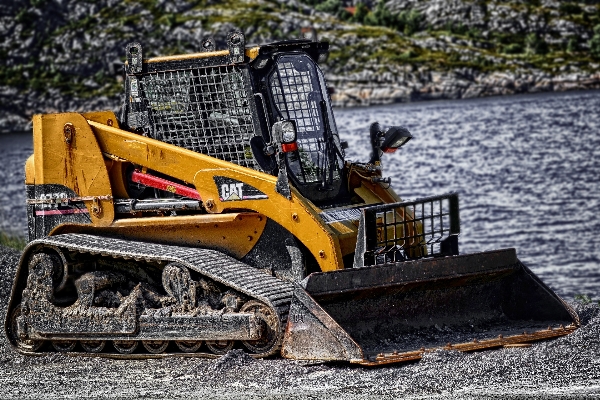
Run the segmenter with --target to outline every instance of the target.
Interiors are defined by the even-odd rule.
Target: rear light
[[[296,142],[292,142],[294,143],[282,143],[282,151],[285,153],[296,151],[298,150],[298,147]]]

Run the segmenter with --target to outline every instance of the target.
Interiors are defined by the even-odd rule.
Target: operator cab
[[[339,204],[341,197],[346,196],[344,169],[344,154],[338,134],[324,77],[316,63],[324,61],[328,53],[328,43],[305,40],[294,40],[259,46],[245,46],[245,38],[241,32],[231,32],[228,41],[228,51],[215,51],[214,41],[206,39],[202,53],[144,59],[141,43],[131,43],[126,46],[125,93],[120,122],[123,128],[170,144],[242,166],[278,176],[277,191],[287,197],[291,196],[290,185],[295,187],[300,194],[318,205]]]

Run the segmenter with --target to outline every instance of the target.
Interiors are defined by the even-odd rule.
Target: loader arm
[[[313,208],[291,187],[291,200],[276,192],[276,177],[149,138],[86,119],[76,118],[79,124],[89,124],[92,128],[102,152],[159,172],[177,179],[194,184],[209,213],[221,213],[228,209],[241,209],[254,211],[270,218],[285,228],[300,240],[306,246],[317,261],[322,271],[328,271],[343,268],[340,246],[337,238],[326,224],[322,223]],[[214,181],[214,175],[241,181],[261,191],[267,198],[257,200],[221,201],[219,190]]]

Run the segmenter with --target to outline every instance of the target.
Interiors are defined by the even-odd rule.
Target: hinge
[[[98,217],[101,213],[102,212],[102,208],[99,201],[98,197],[93,197],[92,212],[94,215]]]

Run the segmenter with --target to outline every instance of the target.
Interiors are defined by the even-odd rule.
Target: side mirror
[[[405,144],[413,137],[406,128],[399,126],[393,126],[389,128],[384,132],[380,127],[379,123],[375,122],[370,126],[370,135],[372,150],[371,158],[369,163],[375,165],[379,165],[381,161],[381,156],[383,152],[392,153]]]

